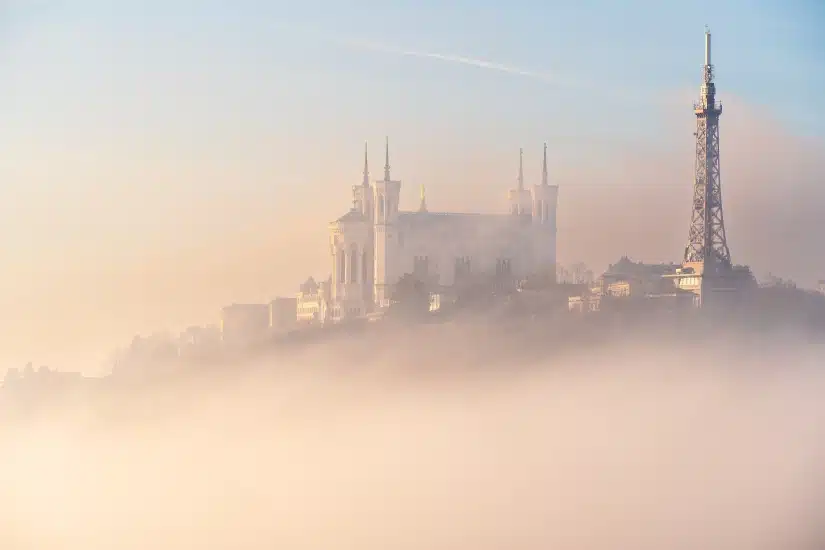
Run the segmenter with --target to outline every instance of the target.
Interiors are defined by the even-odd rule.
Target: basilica
[[[525,187],[522,156],[520,152],[517,186],[509,192],[507,209],[501,214],[435,212],[428,208],[422,186],[420,205],[414,210],[402,210],[400,203],[401,180],[391,178],[389,144],[387,140],[383,178],[370,182],[366,147],[362,184],[353,186],[353,206],[348,212],[329,225],[329,236],[332,276],[325,290],[327,304],[323,321],[335,321],[367,315],[389,306],[394,285],[404,274],[411,274],[435,288],[448,288],[474,276],[488,274],[519,281],[540,270],[555,273],[556,253],[556,215],[558,186],[548,184],[546,143],[544,149],[541,181],[529,189]]]

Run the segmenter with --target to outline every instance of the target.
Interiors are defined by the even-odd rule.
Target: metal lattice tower
[[[694,111],[697,119],[696,134],[696,148],[693,205],[688,245],[685,250],[684,262],[704,262],[706,272],[731,267],[731,260],[725,232],[722,203],[720,171],[719,120],[722,110],[721,103],[716,103],[713,65],[711,63],[711,34],[706,27],[705,38],[705,61],[703,69],[703,79],[699,101],[694,104]]]

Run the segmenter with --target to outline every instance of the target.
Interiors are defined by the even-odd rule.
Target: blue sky
[[[649,107],[671,93],[697,89],[702,58],[702,29],[708,23],[714,32],[714,54],[721,99],[734,96],[768,109],[797,132],[825,136],[825,37],[825,12],[816,2],[731,1],[665,2],[658,0],[551,2],[429,1],[407,2],[334,1],[134,2],[25,0],[8,3],[0,51],[0,141],[25,156],[83,141],[93,143],[98,155],[116,156],[193,158],[219,150],[228,156],[251,155],[257,149],[271,148],[283,173],[296,178],[301,167],[289,160],[307,157],[307,145],[315,139],[319,155],[348,142],[355,154],[363,140],[390,134],[399,152],[430,142],[432,149],[450,147],[460,139],[468,146],[497,146],[513,150],[522,145],[563,139],[568,150],[558,154],[577,157],[602,141],[623,142],[654,136],[660,129]],[[543,80],[427,58],[397,55],[389,50],[465,56],[547,75]]]
[[[324,224],[349,206],[349,185],[359,182],[363,140],[371,142],[374,173],[380,171],[380,142],[391,135],[394,167],[405,181],[402,200],[417,201],[418,183],[428,184],[428,203],[463,208],[496,208],[515,176],[518,148],[524,146],[528,178],[537,176],[541,142],[549,141],[552,173],[557,166],[599,165],[607,152],[638,145],[676,147],[690,170],[691,94],[698,94],[705,23],[712,29],[720,99],[735,98],[760,109],[798,135],[825,137],[825,7],[814,1],[735,0],[682,2],[654,0],[509,1],[201,1],[4,0],[0,11],[0,261],[11,266],[0,278],[15,294],[0,295],[0,306],[74,298],[102,320],[115,311],[100,288],[110,284],[111,296],[138,295],[132,308],[118,310],[125,333],[167,318],[188,323],[232,300],[267,298],[267,293],[288,292],[308,273],[324,276]],[[240,246],[290,250],[294,261],[270,264],[266,281],[228,272],[175,306],[168,297],[146,306],[150,293],[172,292],[176,277],[197,277],[242,259],[229,260]],[[662,105],[684,122],[686,142],[663,141]],[[156,265],[200,251],[161,273]],[[44,322],[31,313],[27,325],[35,335]],[[115,289],[115,273],[134,275]]]
[[[638,109],[664,91],[697,86],[703,26],[708,23],[714,32],[715,56],[721,92],[740,96],[754,103],[784,105],[782,116],[804,132],[825,133],[824,100],[819,97],[825,85],[825,14],[816,2],[740,1],[665,2],[660,0],[550,2],[432,1],[405,2],[334,1],[278,2],[159,2],[31,1],[11,3],[11,16],[5,25],[0,62],[12,68],[11,91],[6,91],[4,119],[21,120],[15,130],[35,127],[30,117],[54,118],[44,104],[67,105],[93,129],[101,117],[110,122],[140,124],[123,111],[132,106],[136,117],[148,109],[163,119],[170,110],[185,123],[193,123],[217,101],[240,102],[239,110],[280,110],[297,131],[312,124],[306,116],[350,118],[385,117],[388,127],[414,116],[482,110],[521,115],[519,106],[530,112],[543,95],[544,103],[565,102],[568,109],[591,112],[595,130],[602,115],[617,107],[611,90],[622,90],[624,109]],[[488,60],[588,84],[589,89],[573,88],[426,59],[403,57],[351,45],[365,40],[392,49],[450,54]],[[187,92],[190,98],[183,107],[178,100]],[[625,102],[628,91],[639,98]],[[309,105],[311,113],[295,111]],[[84,107],[95,102],[94,113]]]

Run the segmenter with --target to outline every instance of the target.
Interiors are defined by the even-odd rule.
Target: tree
[[[3,381],[2,386],[6,387],[19,381],[20,379],[20,374],[17,368],[9,368],[5,374]]]
[[[548,289],[553,287],[557,284],[558,269],[543,269],[532,274],[522,281],[520,287],[525,290],[535,290]]]
[[[390,298],[394,301],[389,310],[406,316],[419,316],[424,315],[429,312],[430,302],[430,294],[426,284],[412,274],[404,274],[393,287]]]
[[[797,288],[797,284],[794,281],[776,276],[769,272],[765,286],[773,287],[790,288],[794,289]]]

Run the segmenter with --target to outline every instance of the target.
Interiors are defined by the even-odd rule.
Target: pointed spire
[[[425,189],[424,185],[422,184],[420,188],[420,203],[419,212],[427,212]]]
[[[385,142],[385,156],[384,179],[386,181],[390,181],[390,174],[389,151],[389,146],[388,135]]]
[[[362,185],[365,187],[369,187],[370,183],[369,182],[368,154],[368,145],[365,141],[364,158],[363,180]]]
[[[543,156],[542,175],[542,185],[548,185],[548,178],[547,155],[547,144],[545,141],[544,146]]]
[[[518,189],[523,191],[524,187],[523,163],[523,149],[520,147],[519,152],[520,157],[519,160]]]

